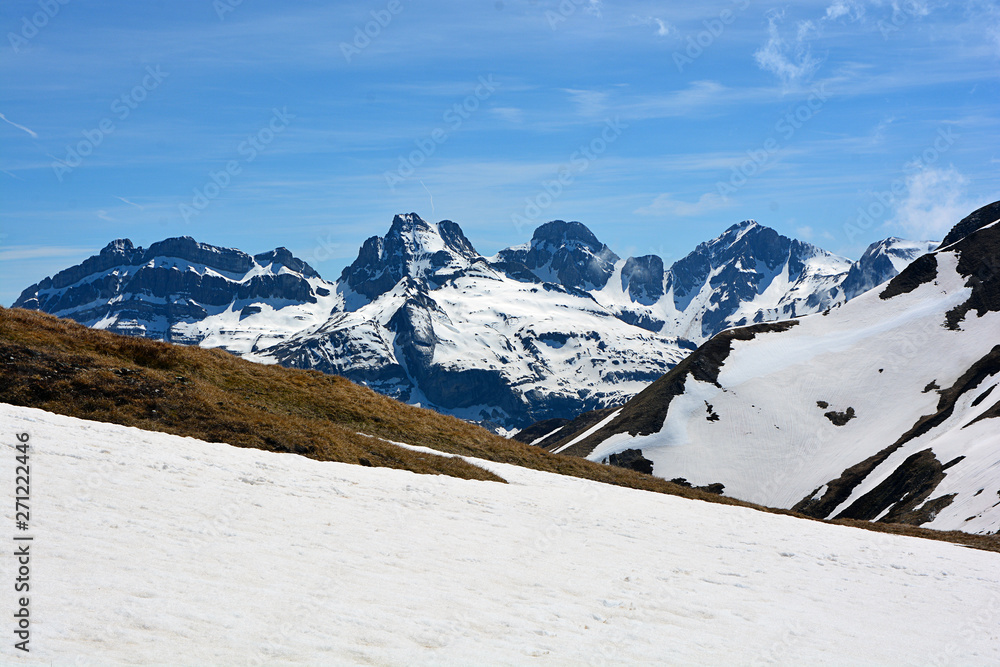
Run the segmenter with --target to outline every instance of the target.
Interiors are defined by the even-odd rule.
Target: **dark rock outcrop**
[[[940,247],[944,248],[963,239],[984,226],[988,225],[1000,219],[1000,200],[983,206],[967,216],[956,225],[943,239]]]
[[[937,259],[935,254],[927,254],[918,258],[890,281],[879,294],[879,299],[886,300],[899,295],[909,293],[921,285],[933,281],[937,276]]]
[[[614,270],[614,266],[619,257],[597,238],[587,227],[580,223],[557,220],[542,225],[536,229],[530,243],[525,247],[508,248],[499,253],[498,261],[522,264],[545,281],[555,279],[563,286],[580,290],[600,289],[604,287]]]
[[[664,295],[664,269],[662,259],[655,255],[648,255],[638,258],[630,257],[622,268],[621,281],[623,291],[627,292],[633,301],[647,305],[653,304]]]
[[[626,449],[619,453],[611,454],[608,458],[607,463],[613,466],[634,470],[642,473],[649,474],[653,474],[653,462],[643,457],[641,449]]]

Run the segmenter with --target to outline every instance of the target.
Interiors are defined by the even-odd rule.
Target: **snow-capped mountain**
[[[726,328],[761,322],[779,320],[821,311],[841,303],[890,279],[915,257],[936,247],[935,242],[913,242],[892,238],[873,243],[856,263],[808,243],[788,238],[750,219],[732,226],[719,237],[699,245],[696,249],[664,271],[662,261],[656,256],[633,258],[617,264],[615,276],[603,289],[594,292],[595,299],[616,312],[621,318],[649,329],[701,343]]]
[[[658,476],[699,485],[722,483],[726,494],[774,507],[792,508],[813,516],[912,523],[942,529],[987,533],[1000,531],[1000,397],[995,392],[1000,380],[1000,205],[999,201],[971,214],[949,235],[941,249],[919,257],[884,287],[871,290],[830,311],[787,321],[730,329],[715,336],[671,371],[620,408],[585,415],[575,422],[542,424],[528,431],[532,441],[551,450],[600,460],[635,449]],[[886,256],[876,248],[871,257]]]
[[[124,239],[113,242],[98,255],[26,289],[14,306],[37,309],[117,332],[224,349],[264,363],[276,363],[340,374],[398,399],[476,421],[504,433],[542,419],[570,417],[583,411],[620,405],[679,362],[698,343],[729,326],[784,318],[823,310],[893,276],[909,255],[928,245],[890,239],[874,245],[856,264],[752,222],[741,222],[666,269],[658,256],[621,259],[580,222],[551,221],[537,228],[530,242],[483,258],[454,221],[430,223],[413,213],[395,216],[386,235],[370,237],[336,282],[328,282],[283,248],[259,255],[201,244],[187,237],[162,241],[145,250]]]
[[[116,240],[89,259],[25,289],[13,306],[39,310],[113,332],[210,347],[222,347],[236,353],[247,353],[258,347],[266,347],[303,328],[323,322],[340,299],[334,294],[335,286],[323,281],[311,267],[282,247],[253,257],[239,250],[202,244],[187,236],[154,243],[147,249],[135,246],[127,239]]]
[[[582,290],[542,280],[512,252],[504,252],[490,261],[479,255],[454,222],[429,223],[412,214],[396,216],[387,235],[366,240],[357,260],[343,272],[337,288],[346,305],[319,327],[311,328],[250,356],[253,360],[340,374],[395,398],[484,423],[500,430],[516,428],[538,419],[570,413],[578,406],[600,407],[619,404],[684,358],[684,342],[633,326],[619,319]],[[571,253],[554,253],[543,260],[534,255],[535,268],[555,266],[574,279],[583,273],[572,264]]]
[[[820,298],[835,303],[842,303],[874,288],[892,278],[919,256],[934,251],[940,244],[932,241],[909,241],[893,237],[870,244],[859,260],[853,264],[842,281],[826,295]]]

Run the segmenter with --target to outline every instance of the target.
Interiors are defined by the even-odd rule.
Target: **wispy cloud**
[[[808,41],[817,31],[812,21],[797,22],[794,39],[786,40],[779,29],[779,24],[784,18],[784,11],[771,11],[768,17],[768,39],[754,54],[755,60],[760,68],[776,75],[787,85],[801,82],[809,79],[818,68],[820,61],[811,54]]]
[[[562,89],[569,94],[572,103],[576,105],[580,115],[591,117],[604,115],[607,107],[608,93],[594,90],[568,89]]]
[[[715,193],[705,193],[695,202],[687,202],[673,198],[672,194],[660,194],[648,205],[637,209],[635,213],[641,215],[671,215],[681,217],[689,217],[701,215],[707,212],[724,208],[730,205],[728,200]]]
[[[93,252],[93,248],[87,247],[55,246],[31,245],[17,245],[5,247],[0,251],[0,261],[68,257],[79,256]]]
[[[8,119],[4,114],[0,113],[0,119],[16,128],[20,129],[28,134],[33,138],[37,139],[38,137],[37,133],[30,129],[24,126],[14,122]]]
[[[973,199],[967,192],[969,180],[953,167],[943,168],[932,168],[928,167],[912,174],[906,178],[906,193],[896,207],[894,218],[890,222],[900,227],[914,238],[940,238],[967,214],[984,203]]]
[[[123,197],[118,196],[114,195],[115,198],[127,204],[131,205],[140,209],[140,210],[144,210],[144,207]]]
[[[505,122],[515,124],[521,124],[524,120],[524,113],[522,109],[514,107],[495,107],[490,109],[490,113]]]

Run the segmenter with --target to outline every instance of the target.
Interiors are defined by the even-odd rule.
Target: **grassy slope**
[[[426,474],[445,474],[468,479],[504,481],[492,473],[460,459],[421,454],[384,441],[393,440],[459,454],[628,487],[789,514],[684,487],[634,471],[597,464],[577,457],[550,454],[542,449],[496,436],[464,421],[394,401],[340,377],[315,372],[255,364],[222,352],[116,335],[32,311],[0,308],[0,402],[37,408],[64,415],[170,433],[239,446],[301,454],[314,459],[398,468]],[[858,527],[952,541],[1000,552],[1000,540],[961,533],[945,533],[911,527],[850,522]]]

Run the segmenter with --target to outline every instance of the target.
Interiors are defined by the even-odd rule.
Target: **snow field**
[[[32,409],[0,405],[9,462],[13,467],[12,433],[29,432],[32,446],[32,652],[17,656],[8,641],[0,654],[5,664],[774,664],[1000,664],[1000,580],[997,555],[942,543],[875,533],[610,486],[478,460],[510,483],[475,482],[305,459],[58,416]],[[13,558],[5,557],[0,577],[11,582]],[[14,508],[4,505],[9,527]]]

